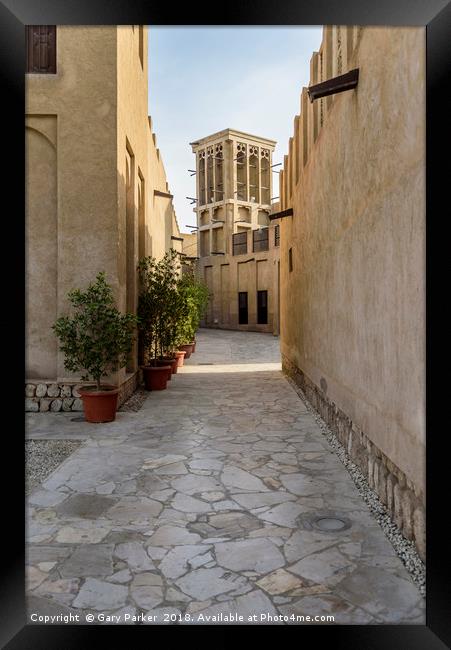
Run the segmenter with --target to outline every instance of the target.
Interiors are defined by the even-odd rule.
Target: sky
[[[283,157],[287,152],[289,137],[293,135],[293,119],[300,111],[300,95],[302,87],[308,85],[311,55],[320,47],[323,27],[301,26],[272,27],[234,26],[220,27],[150,26],[149,31],[149,110],[171,190],[179,226],[182,232],[188,232],[187,224],[196,224],[193,207],[185,196],[195,196],[195,176],[191,176],[187,169],[195,169],[195,158],[189,143],[226,128],[232,128],[278,141],[272,163],[283,162]],[[278,194],[277,178],[274,174],[274,195]]]

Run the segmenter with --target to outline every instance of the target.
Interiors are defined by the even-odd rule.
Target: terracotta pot
[[[157,366],[167,366],[169,367],[167,379],[171,381],[172,375],[172,367],[174,362],[176,362],[176,359],[170,359],[164,358],[161,360],[157,360]]]
[[[97,423],[110,422],[115,420],[118,398],[119,389],[115,385],[103,384],[99,392],[94,385],[86,386],[81,386],[78,390],[82,400],[86,422]]]
[[[179,346],[179,350],[187,352],[185,357],[186,359],[190,358],[192,352],[193,346],[192,344],[187,344]]]
[[[171,370],[172,374],[176,374],[177,372],[177,359],[175,355],[173,353],[171,357],[164,357],[164,361],[171,365]]]
[[[177,367],[182,367],[184,364],[184,360],[186,353],[185,351],[176,351],[175,354],[175,356],[177,360]]]
[[[163,390],[167,388],[168,372],[172,367],[168,365],[164,365],[162,366],[143,366],[142,368],[145,387],[148,390]]]
[[[192,343],[192,353],[195,353],[196,347],[196,343],[195,339]]]

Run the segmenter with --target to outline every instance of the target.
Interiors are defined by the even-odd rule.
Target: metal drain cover
[[[326,510],[321,512],[311,513],[302,513],[297,519],[297,521],[302,528],[309,530],[315,530],[327,533],[339,533],[348,529],[352,526],[352,522],[340,512]]]
[[[326,531],[338,531],[346,529],[348,527],[346,522],[341,519],[337,518],[329,517],[320,517],[313,522],[315,526],[321,530]]]

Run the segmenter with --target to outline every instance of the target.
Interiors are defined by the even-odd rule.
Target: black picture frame
[[[445,384],[436,378],[440,360],[443,366],[437,328],[442,319],[432,313],[442,302],[432,303],[433,290],[446,281],[447,239],[438,231],[449,215],[449,166],[446,162],[451,143],[449,85],[451,62],[451,4],[445,0],[355,0],[302,2],[298,0],[242,0],[238,3],[216,5],[216,15],[213,4],[186,3],[176,8],[175,4],[119,0],[3,0],[0,4],[0,66],[2,78],[3,142],[3,217],[2,282],[3,298],[1,343],[4,359],[2,378],[3,446],[2,536],[7,548],[3,552],[0,604],[0,646],[13,650],[65,649],[90,647],[110,632],[115,640],[110,647],[137,647],[136,636],[140,634],[141,644],[155,642],[155,633],[164,634],[165,641],[186,643],[189,637],[199,643],[207,630],[215,636],[215,647],[230,645],[232,636],[251,632],[253,644],[262,632],[267,639],[283,637],[288,630],[297,644],[329,642],[334,649],[372,650],[380,648],[402,650],[439,650],[451,644],[449,533],[444,528],[448,520],[448,499],[449,453],[447,443]],[[427,42],[427,241],[426,264],[427,286],[427,614],[425,626],[371,626],[325,625],[269,627],[199,627],[171,626],[163,629],[151,626],[150,635],[144,636],[147,626],[47,626],[25,625],[24,564],[24,492],[23,439],[16,426],[23,411],[25,291],[24,280],[24,158],[25,24],[129,24],[158,25],[311,25],[334,24],[425,26]],[[10,414],[12,423],[5,425]]]

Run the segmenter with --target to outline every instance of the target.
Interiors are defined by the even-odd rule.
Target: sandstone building
[[[425,460],[425,29],[325,26],[321,47],[311,58],[310,88],[342,74],[358,69],[358,83],[353,89],[309,101],[309,89],[302,89],[300,115],[296,116],[280,184],[281,210],[289,211],[280,221],[281,346],[284,370],[294,377],[366,475],[406,537],[413,539],[424,558]]]
[[[181,239],[164,168],[148,112],[147,26],[29,26],[27,35],[26,122],[26,375],[29,386],[28,409],[48,408],[49,401],[40,400],[32,389],[36,383],[68,384],[75,377],[68,377],[52,326],[58,316],[67,311],[66,294],[73,288],[85,286],[104,270],[115,291],[119,309],[135,311],[137,306],[137,263],[139,258],[149,254],[159,258],[171,247],[181,251]],[[123,387],[121,401],[135,386],[138,363],[136,349],[126,371],[121,371],[115,379]]]
[[[210,300],[203,326],[230,329],[265,331],[277,333],[279,325],[278,273],[279,243],[277,226],[271,225],[269,217],[272,210],[272,155],[275,145],[275,141],[231,129],[226,129],[191,143],[192,149],[196,157],[196,197],[198,269],[200,275],[210,289]]]

